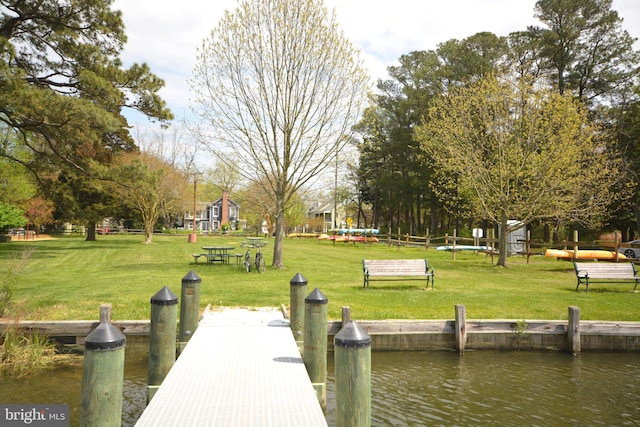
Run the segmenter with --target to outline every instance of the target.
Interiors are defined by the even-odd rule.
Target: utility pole
[[[189,234],[188,242],[191,243],[197,243],[196,222],[197,197],[197,173],[198,172],[194,173],[194,184],[193,207],[193,220],[192,233]]]

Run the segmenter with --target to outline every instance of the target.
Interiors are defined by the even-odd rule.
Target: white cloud
[[[346,35],[362,53],[362,58],[374,79],[386,77],[386,68],[397,63],[398,57],[411,51],[435,49],[438,44],[453,38],[462,39],[481,31],[488,31],[504,37],[513,31],[523,30],[530,25],[540,25],[533,16],[536,0],[451,0],[445,1],[421,0],[324,0],[328,8],[335,8],[339,22]],[[125,64],[146,62],[156,74],[165,80],[166,86],[160,93],[178,118],[189,110],[189,87],[187,81],[190,77],[196,61],[197,49],[222,17],[225,9],[234,10],[237,4],[235,0],[184,0],[180,2],[164,0],[115,0],[113,8],[122,10],[128,39],[122,58]],[[613,0],[613,7],[624,19],[624,27],[634,36],[640,35],[640,2],[636,0]]]

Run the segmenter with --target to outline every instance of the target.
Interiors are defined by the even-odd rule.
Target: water
[[[376,352],[372,354],[372,426],[547,426],[552,425],[627,426],[638,425],[640,414],[637,398],[640,394],[640,355],[621,353],[585,353],[576,357],[562,353],[470,351],[461,356],[451,352],[432,351],[428,352]],[[75,364],[49,371],[28,379],[3,379],[0,383],[0,403],[69,403],[71,413],[71,426],[78,426],[82,376],[82,361],[79,357]],[[143,410],[146,399],[146,358],[135,357],[126,359],[123,407],[123,426],[133,426]],[[327,418],[329,426],[335,425],[332,353],[330,354],[327,393]]]
[[[70,426],[78,426],[80,422],[80,413],[82,378],[82,356],[72,356],[67,365],[44,371],[35,376],[29,378],[15,379],[0,377],[0,403],[8,404],[12,403],[21,404],[68,404],[70,412]],[[134,357],[126,357],[123,385],[123,403],[122,426],[133,426],[142,413],[146,404],[147,382],[147,356],[138,356]]]
[[[586,353],[576,357],[562,353],[473,351],[460,356],[452,352],[372,352],[372,426],[379,426],[570,426],[575,425],[631,426],[640,423],[640,408],[636,402],[640,391],[640,354]],[[333,402],[333,367],[329,368],[327,420],[330,426],[335,423],[335,406]]]

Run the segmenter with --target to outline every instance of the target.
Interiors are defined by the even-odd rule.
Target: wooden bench
[[[430,281],[433,290],[434,284],[434,271],[432,267],[429,267],[427,259],[403,259],[401,260],[363,260],[364,288],[368,288],[370,280],[421,280],[425,279],[427,289]]]
[[[577,279],[577,283],[576,290],[578,290],[580,285],[585,285],[588,293],[589,283],[606,281],[613,282],[623,282],[629,280],[635,281],[634,290],[635,292],[640,279],[633,263],[620,263],[598,262],[574,262],[574,266]]]

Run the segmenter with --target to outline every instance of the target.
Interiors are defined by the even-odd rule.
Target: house
[[[334,206],[334,202],[327,202],[315,201],[307,208],[307,217],[321,222],[322,224],[321,230],[315,230],[318,231],[326,232],[337,227],[344,227],[344,222],[346,217],[345,213],[345,209],[343,205]],[[336,213],[336,209],[337,207],[337,216]]]
[[[196,225],[195,229],[205,232],[215,230],[219,230],[222,224],[228,224],[231,230],[236,230],[239,225],[239,204],[229,199],[227,192],[223,192],[222,197],[213,202],[200,202],[196,203],[196,210],[195,217]],[[192,212],[185,212],[183,220],[183,226],[187,229],[193,230],[194,216]]]
[[[208,205],[207,209],[209,224],[211,230],[217,230],[224,224],[228,224],[231,230],[235,230],[238,228],[239,214],[239,204],[229,199],[227,192],[223,192],[222,198],[219,199]]]

